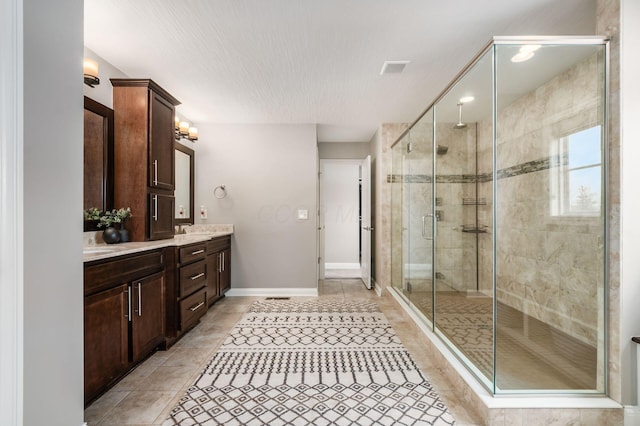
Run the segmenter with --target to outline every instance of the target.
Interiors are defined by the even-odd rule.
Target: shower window
[[[575,133],[559,139],[557,144],[558,166],[551,171],[556,175],[552,177],[552,215],[566,217],[599,217],[601,212],[601,180],[602,175],[601,156],[601,126],[595,126]]]

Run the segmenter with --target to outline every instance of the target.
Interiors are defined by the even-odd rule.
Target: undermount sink
[[[99,254],[110,253],[114,251],[115,251],[115,249],[107,248],[84,248],[83,250],[83,254]]]

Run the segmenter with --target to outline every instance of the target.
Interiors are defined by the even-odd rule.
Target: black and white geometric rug
[[[420,371],[375,303],[327,301],[293,302],[289,301],[260,301],[254,303],[249,312],[236,325],[196,382],[171,412],[164,425],[427,425],[455,425],[452,415]]]

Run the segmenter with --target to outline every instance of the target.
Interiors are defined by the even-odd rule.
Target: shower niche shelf
[[[487,205],[486,198],[472,198],[468,197],[470,198],[463,198],[463,200],[462,204],[465,205]]]
[[[487,226],[485,225],[477,225],[472,224],[468,225],[462,225],[462,232],[465,233],[471,233],[476,234],[487,233]]]

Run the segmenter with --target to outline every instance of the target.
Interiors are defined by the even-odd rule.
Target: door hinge
[[[318,263],[319,265],[321,261],[321,257],[318,257]]]
[[[413,147],[411,142],[410,142],[408,143],[407,144],[407,153],[411,153],[413,151]]]
[[[412,291],[412,286],[410,282],[408,281],[406,281],[405,284],[405,291],[408,291],[406,292],[411,293]]]

